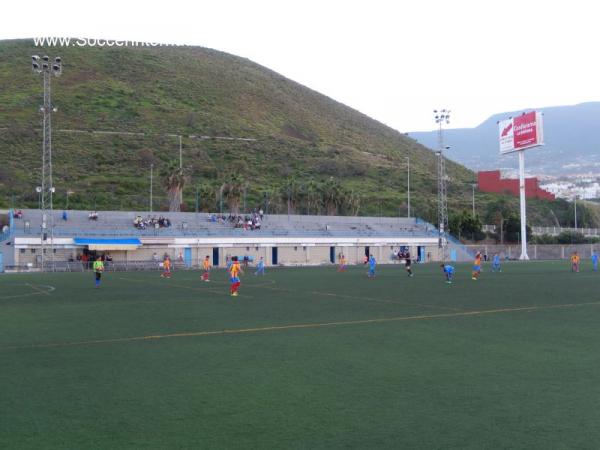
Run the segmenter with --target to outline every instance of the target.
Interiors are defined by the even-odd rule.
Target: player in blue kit
[[[500,257],[498,254],[494,254],[492,261],[492,272],[500,272],[502,271],[501,266]]]
[[[374,278],[375,276],[376,261],[373,255],[370,255],[369,259],[368,260],[369,271],[368,272],[368,278]]]
[[[260,257],[260,259],[257,265],[257,268],[255,273],[253,274],[256,275],[265,275],[265,266],[264,262],[263,257]]]
[[[596,272],[598,271],[598,263],[599,259],[597,254],[595,253],[593,253],[591,257],[591,259],[593,266],[593,271]]]
[[[440,267],[442,268],[446,278],[446,283],[451,284],[452,282],[453,277],[454,273],[454,267],[448,264],[441,264]]]

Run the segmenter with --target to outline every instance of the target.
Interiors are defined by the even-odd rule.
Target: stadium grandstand
[[[440,260],[438,232],[433,225],[416,218],[362,217],[296,215],[264,215],[260,220],[260,228],[245,223],[249,216],[241,215],[241,223],[235,216],[204,213],[97,211],[55,211],[47,223],[54,223],[53,232],[48,228],[42,234],[42,216],[39,210],[27,209],[7,212],[9,219],[1,238],[5,270],[39,270],[42,263],[41,251],[45,251],[46,267],[51,264],[51,270],[80,270],[85,267],[85,262],[98,255],[110,255],[112,269],[128,270],[151,268],[167,254],[179,267],[190,268],[198,267],[205,256],[210,255],[215,266],[225,266],[228,256],[246,257],[250,262],[262,256],[268,265],[316,265],[336,263],[342,253],[350,264],[362,263],[365,255],[373,254],[382,263],[396,263],[394,256],[401,248],[408,249],[415,260],[422,262]],[[449,242],[453,260],[467,260],[472,256],[457,242]],[[140,220],[147,224],[139,227]]]

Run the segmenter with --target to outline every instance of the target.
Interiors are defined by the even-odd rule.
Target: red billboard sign
[[[535,111],[533,111],[522,115],[515,117],[513,121],[514,133],[513,131],[514,139],[514,149],[517,150],[525,148],[537,144],[537,134],[536,115]]]
[[[499,122],[499,133],[500,151],[502,154],[517,151],[536,146],[543,145],[543,132],[542,115],[540,112],[532,111],[510,119]]]

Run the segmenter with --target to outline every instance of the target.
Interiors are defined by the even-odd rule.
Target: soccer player
[[[500,257],[498,254],[494,254],[493,256],[492,263],[492,272],[500,272],[502,271],[501,266]]]
[[[338,272],[342,272],[345,271],[346,267],[346,259],[344,255],[342,254],[340,254],[340,256]]]
[[[254,274],[255,276],[258,275],[265,275],[265,266],[264,262],[263,257],[260,257],[260,259],[257,265],[257,269]]]
[[[481,270],[481,253],[477,251],[473,265],[472,276],[472,280],[477,280],[480,274]]]
[[[446,283],[451,284],[452,282],[453,277],[454,273],[454,267],[448,264],[441,264],[440,267],[442,268],[446,278]]]
[[[237,256],[233,256],[231,262],[232,262],[231,266],[229,270],[230,274],[230,281],[231,285],[230,288],[230,292],[231,296],[238,296],[238,290],[241,284],[240,275],[242,270],[239,262]]]
[[[368,278],[373,278],[377,275],[375,275],[376,261],[373,255],[371,254],[368,260],[368,264],[369,268],[368,273]]]
[[[202,280],[206,282],[210,282],[209,276],[211,267],[210,260],[210,256],[208,255],[207,254],[203,262],[203,268],[204,272],[202,275]]]
[[[101,276],[104,270],[104,264],[101,257],[97,257],[97,258],[93,263],[93,270],[95,274],[95,287],[99,289],[101,281]]]
[[[407,251],[405,254],[405,268],[407,272],[409,277],[411,277],[414,275],[413,274],[411,266],[412,261],[411,260],[410,252]]]
[[[593,252],[591,258],[593,266],[593,271],[596,272],[598,271],[598,261],[599,259],[597,254]]]
[[[163,272],[160,277],[166,278],[170,278],[171,276],[171,264],[170,257],[165,255],[165,259],[163,261]]]
[[[572,272],[577,272],[578,274],[579,270],[580,258],[576,250],[572,255],[570,259],[571,261],[571,268]]]

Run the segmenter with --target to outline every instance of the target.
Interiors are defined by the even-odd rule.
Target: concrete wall
[[[317,246],[289,245],[282,245],[278,247],[278,265],[315,265],[330,264],[330,246],[324,245]],[[101,254],[109,253],[115,262],[152,262],[156,253],[156,257],[160,262],[167,253],[174,262],[178,262],[184,258],[186,247],[163,244],[149,244],[136,250],[99,252]],[[252,256],[256,262],[262,257],[268,266],[272,265],[272,246],[251,246],[242,245],[238,246],[219,246],[219,266],[224,268],[227,256]],[[362,264],[366,247],[362,245],[354,246],[347,245],[334,247],[335,257],[335,264],[339,263],[339,257],[343,252],[349,265]],[[15,265],[26,265],[30,263],[35,266],[41,250],[39,246],[29,246],[32,248],[18,249],[11,248],[15,253]],[[397,263],[392,258],[393,252],[398,250],[398,246],[384,245],[370,245],[369,250],[375,257],[380,264]],[[211,264],[215,265],[213,259],[213,247],[202,246],[198,247],[190,246],[192,253],[192,267],[200,267],[206,255],[210,256]],[[75,259],[83,252],[81,247],[74,248],[56,247],[54,255],[55,261],[67,261],[71,258]],[[426,246],[427,261],[437,261],[440,257],[440,252],[437,246]],[[411,255],[415,260],[418,256],[417,246],[409,246]],[[49,256],[50,249],[47,250]]]

